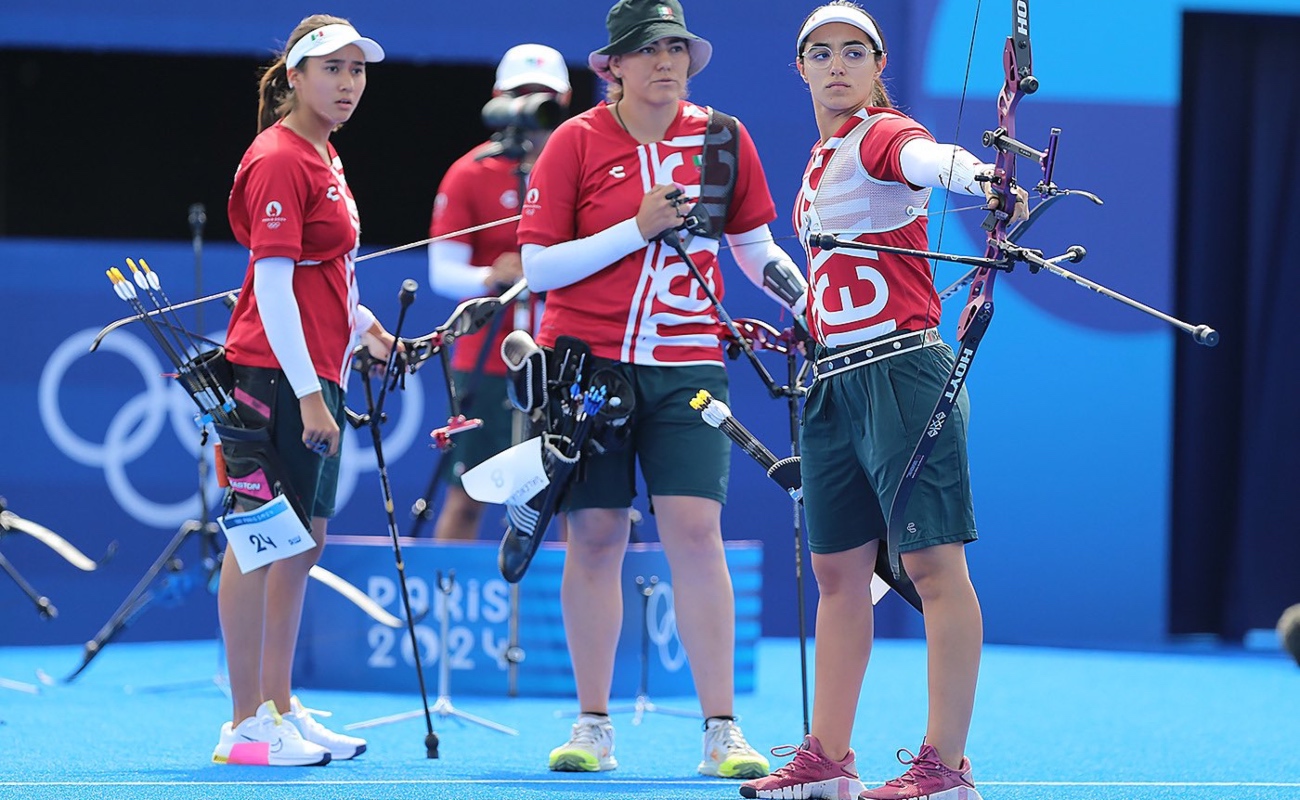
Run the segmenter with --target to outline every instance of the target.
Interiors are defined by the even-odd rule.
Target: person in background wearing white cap
[[[568,742],[550,752],[551,770],[588,771],[615,769],[614,730],[607,715],[615,653],[623,618],[621,566],[628,539],[637,460],[645,477],[660,540],[671,568],[678,631],[685,648],[705,721],[700,774],[747,779],[768,773],[768,760],[747,743],[734,716],[735,601],[721,533],[721,508],[726,498],[731,444],[723,433],[709,426],[688,403],[701,388],[726,401],[728,382],[719,336],[723,329],[716,312],[678,256],[659,236],[681,225],[688,209],[674,200],[700,198],[708,108],[686,101],[688,79],[707,65],[713,46],[687,30],[678,0],[620,0],[607,15],[608,45],[590,54],[589,65],[607,84],[607,102],[566,121],[555,132],[532,174],[518,233],[529,287],[548,296],[537,341],[550,348],[561,335],[586,341],[595,360],[586,370],[609,364],[636,389],[628,447],[587,457],[585,477],[571,486],[562,505],[570,528],[561,592],[565,628],[581,710]],[[720,231],[686,240],[693,261],[719,298],[724,292],[718,252],[723,235],[743,273],[758,286],[771,264],[801,281],[796,267],[774,242],[768,224],[776,214],[755,145],[744,127],[737,125],[733,191]]]
[[[367,63],[383,60],[383,49],[338,17],[318,15],[305,18],[290,35],[286,50],[266,70],[260,82],[259,133],[241,160],[227,206],[234,238],[250,250],[246,276],[228,328],[226,350],[235,378],[236,413],[245,425],[269,427],[272,445],[287,474],[279,477],[310,517],[315,548],[243,573],[229,544],[225,553],[219,591],[219,613],[228,666],[233,716],[223,727],[212,757],[218,763],[281,766],[318,765],[364,753],[365,740],[328,731],[291,694],[292,668],[308,573],[324,549],[328,519],[334,514],[346,379],[353,345],[359,336],[377,358],[386,358],[395,341],[358,299],[354,262],[359,245],[360,220],[338,156],[329,140],[332,132],[352,117],[366,86]]]
[[[439,479],[448,485],[433,535],[440,540],[477,538],[485,505],[471,498],[459,484],[462,473],[512,445],[512,410],[506,394],[506,365],[500,356],[502,340],[518,323],[530,329],[535,296],[531,294],[522,309],[504,308],[485,330],[456,339],[452,361],[452,373],[464,415],[483,419],[482,428],[455,436],[455,445],[439,463]],[[436,195],[430,230],[431,238],[518,215],[524,180],[551,133],[538,120],[520,119],[455,161],[443,176]],[[436,293],[457,300],[498,294],[522,278],[523,272],[516,237],[517,223],[512,221],[430,244],[429,249],[430,285]],[[522,44],[508,49],[498,65],[492,96],[499,98],[551,98],[563,108],[568,107],[572,92],[567,68],[560,52],[540,44]]]
[[[887,60],[885,40],[875,19],[854,3],[838,0],[816,9],[803,23],[796,41],[797,67],[810,92],[820,136],[805,173],[793,214],[809,263],[809,324],[819,376],[807,396],[801,430],[803,496],[813,568],[820,592],[816,624],[815,698],[811,730],[801,746],[782,749],[794,759],[765,778],[741,785],[741,797],[978,800],[966,749],[982,646],[982,616],[968,572],[964,546],[977,539],[965,442],[969,407],[964,385],[907,506],[909,523],[900,543],[902,564],[922,599],[928,654],[929,718],[923,742],[904,776],[867,791],[858,776],[850,739],[873,637],[873,610],[869,581],[887,532],[886,515],[916,443],[948,379],[955,355],[936,333],[942,311],[927,262],[916,256],[811,247],[808,234],[826,232],[873,244],[928,250],[926,209],[932,187],[981,197],[992,184],[978,180],[993,170],[960,147],[938,144],[922,126],[893,108],[881,79]],[[1021,189],[1012,219],[1025,215],[1027,196]]]

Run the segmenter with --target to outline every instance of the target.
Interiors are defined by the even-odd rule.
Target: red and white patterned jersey
[[[519,214],[519,193],[518,160],[502,156],[475,160],[491,144],[486,142],[455,161],[444,175],[438,189],[429,232],[431,238]],[[502,341],[512,329],[512,318],[506,317],[499,325],[495,340],[488,345],[487,329],[456,339],[451,365],[460,371],[471,372],[478,363],[480,352],[486,344],[491,348],[484,362],[483,372],[503,377],[508,370],[499,355]],[[478,266],[490,266],[503,253],[518,251],[517,223],[507,223],[460,236],[450,240],[470,245],[472,251],[469,263]],[[489,294],[485,286],[481,295]]]
[[[678,114],[661,141],[641,145],[620,126],[605,103],[566,121],[554,132],[532,171],[519,230],[519,244],[551,245],[588,237],[635,215],[646,192],[658,184],[680,183],[691,201],[699,199],[703,145],[708,109],[682,100]],[[721,362],[719,335],[722,327],[711,304],[675,251],[661,243],[653,242],[579,282],[549,291],[538,337],[540,343],[551,346],[558,335],[572,335],[588,343],[596,356],[630,363],[673,366]],[[743,233],[774,220],[775,210],[755,146],[745,128],[740,125],[737,181],[724,228],[726,233]],[[723,279],[717,259],[718,241],[694,236],[687,250],[719,300],[724,295]]]
[[[831,137],[814,148],[794,208],[794,224],[808,256],[810,328],[816,340],[832,348],[872,340],[898,330],[919,330],[936,326],[942,313],[927,261],[919,257],[845,249],[822,250],[808,245],[809,233],[830,233],[845,239],[897,247],[928,249],[926,210],[930,189],[914,189],[903,176],[899,155],[904,144],[915,138],[933,139],[921,125],[895,110],[875,107],[860,110]]]
[[[359,245],[360,225],[358,212],[333,145],[329,145],[330,164],[326,165],[314,145],[278,122],[260,133],[241,159],[228,202],[228,218],[236,240],[250,250],[248,269],[228,329],[226,347],[229,360],[245,366],[276,368],[280,366],[269,344],[261,319],[263,314],[276,313],[276,309],[261,309],[253,289],[253,263],[265,257],[287,257],[294,260],[293,285],[307,345],[317,376],[345,386],[353,335],[353,321],[358,299],[354,262]]]

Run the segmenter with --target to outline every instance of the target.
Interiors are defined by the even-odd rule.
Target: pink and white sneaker
[[[960,769],[955,770],[944,764],[933,747],[923,743],[917,756],[905,749],[898,750],[898,758],[901,763],[909,765],[909,769],[899,778],[886,782],[883,786],[861,792],[858,800],[983,800],[973,784],[970,760],[964,757]],[[903,759],[904,752],[911,758]]]
[[[742,783],[739,789],[742,798],[779,798],[783,800],[802,800],[816,798],[831,800],[853,800],[864,787],[857,773],[854,754],[851,749],[841,761],[834,761],[825,754],[818,739],[811,734],[806,736],[802,746],[785,745],[771,749],[772,754],[778,757],[793,756],[792,760],[765,777]]]
[[[218,743],[211,759],[216,763],[264,766],[313,766],[329,764],[332,755],[328,749],[305,740],[298,729],[278,713],[273,701],[268,700],[260,705],[255,716],[247,718],[234,727],[229,721],[223,725]]]

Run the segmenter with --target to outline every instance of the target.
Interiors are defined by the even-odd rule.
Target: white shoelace
[[[301,714],[312,717],[319,716],[328,718],[328,717],[332,716],[332,712],[325,710],[320,710],[308,708],[299,702],[298,705],[298,709]]]
[[[743,753],[755,752],[746,740],[738,725],[734,721],[726,720],[718,725],[713,727],[712,732],[722,743],[728,753],[744,752]]]
[[[326,738],[333,740],[346,740],[353,737],[348,737],[344,734],[334,732],[315,719],[316,715],[327,717],[333,716],[331,711],[312,709],[298,703],[298,713],[290,718],[295,727],[300,726],[308,733],[317,739]]]
[[[601,723],[583,720],[574,724],[571,742],[577,744],[594,746],[599,744],[606,737],[604,727]]]

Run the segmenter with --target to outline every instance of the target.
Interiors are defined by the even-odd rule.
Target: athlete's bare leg
[[[656,496],[652,498],[660,538],[671,569],[678,631],[687,653],[702,711],[706,717],[733,715],[735,618],[733,589],[725,558],[720,525],[721,503],[707,498],[680,496]]]

